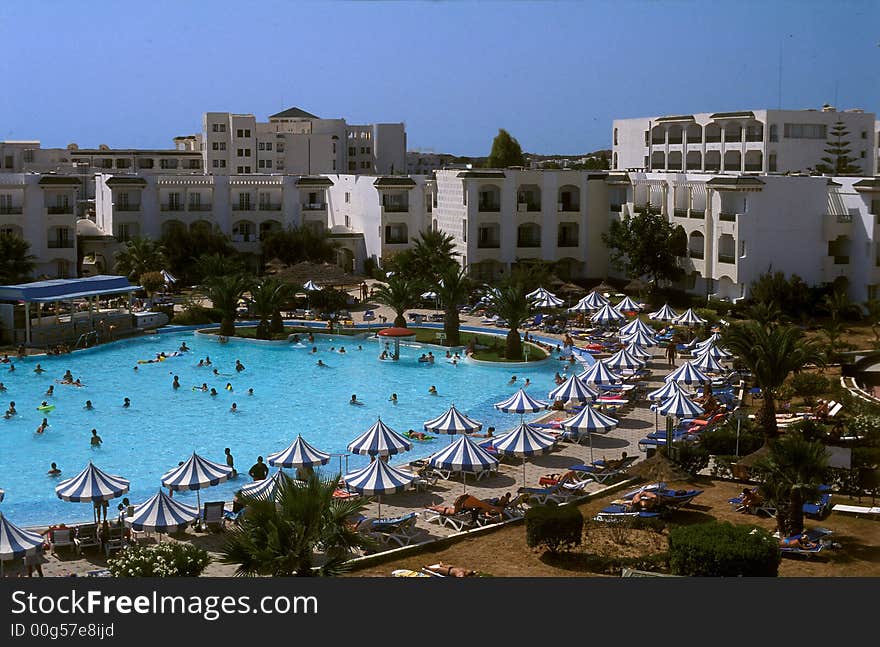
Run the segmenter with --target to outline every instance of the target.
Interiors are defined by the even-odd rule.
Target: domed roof
[[[76,221],[76,236],[97,237],[104,237],[109,235],[101,229],[90,219],[83,218]]]

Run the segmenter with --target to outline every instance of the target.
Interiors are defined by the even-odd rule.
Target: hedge
[[[669,534],[669,547],[670,567],[673,574],[694,577],[777,577],[780,558],[779,544],[766,530],[722,522],[714,522],[674,528]]]
[[[583,532],[584,519],[578,508],[571,506],[558,506],[553,504],[530,507],[525,516],[527,545],[531,547],[544,546],[554,554],[561,548],[566,550],[581,544]]]

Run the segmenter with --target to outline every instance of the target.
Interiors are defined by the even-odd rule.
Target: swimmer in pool
[[[526,387],[530,385],[531,383],[529,378],[526,378],[523,386]]]
[[[8,390],[6,386],[1,382],[0,383],[0,392],[5,392]]]
[[[317,347],[315,347],[313,346],[310,352],[313,354],[317,353]]]
[[[181,386],[179,382],[179,376],[175,375],[173,379],[172,386],[172,388],[176,390],[177,389]]]
[[[35,366],[34,372],[38,374],[41,374],[46,371],[43,369],[39,363]]]
[[[129,408],[131,403],[129,398],[125,396],[123,404],[123,408]]]
[[[85,403],[84,409],[89,410],[93,410],[94,408],[92,403],[91,400],[87,400]]]
[[[236,361],[235,368],[237,372],[240,372],[245,370],[245,366],[237,359]]]
[[[200,359],[198,364],[197,367],[204,367],[205,365],[204,360],[202,359]]]
[[[232,403],[230,410],[231,413],[236,413],[238,412],[237,405],[236,403]]]
[[[202,387],[199,387],[202,392],[207,392],[209,389],[206,383],[204,383],[200,386]]]
[[[37,428],[35,433],[40,434],[44,433],[45,431],[49,426],[49,424],[47,418],[43,418],[43,419],[41,423]]]
[[[249,388],[247,392],[248,397],[249,396],[253,396],[254,395],[254,391],[253,388]]]
[[[233,391],[233,389],[232,384],[227,382],[226,387],[225,385],[225,390],[229,391]]]
[[[339,353],[344,354],[346,352],[344,346],[341,346],[339,350]]]
[[[53,396],[54,394],[54,386],[52,385],[50,385],[47,390],[45,394],[45,395],[49,396]]]
[[[210,390],[210,394],[211,396],[215,396],[219,394],[218,393],[215,388],[211,388]]]
[[[435,385],[431,385],[428,391],[429,394],[434,395],[438,395],[438,392]]]
[[[363,350],[362,345],[358,345],[358,350],[361,351]]]
[[[322,367],[327,367],[327,365],[323,363],[323,362],[320,358],[317,362],[317,366]]]
[[[68,383],[72,382],[74,378],[73,377],[71,371],[68,369],[65,373],[62,378],[62,382],[64,383]]]
[[[219,370],[216,368],[213,369],[213,374],[217,376],[219,376]]]
[[[10,418],[15,415],[17,414],[17,412],[15,408],[15,402],[11,401],[7,410],[5,413],[5,418]]]
[[[179,352],[188,352],[190,349],[186,344],[185,340],[179,348]]]
[[[352,394],[351,398],[349,403],[352,405],[363,405],[363,402],[359,401],[356,396],[356,394]]]
[[[508,384],[511,385],[515,383],[517,379],[516,375],[513,375],[509,381]]]
[[[93,447],[98,447],[102,445],[102,440],[100,436],[98,436],[96,429],[92,429],[91,432],[92,436],[90,440],[90,445]]]
[[[389,399],[392,403],[396,405],[398,402],[398,398],[396,393],[392,393]]]
[[[57,467],[56,463],[52,462],[51,465],[50,469],[47,473],[47,475],[52,476],[57,476],[61,474],[61,470]]]
[[[206,356],[204,362],[205,362],[205,366],[211,366],[211,361],[209,356]]]

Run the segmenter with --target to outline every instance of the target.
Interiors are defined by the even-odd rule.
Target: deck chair
[[[880,506],[863,506],[843,504],[836,504],[831,508],[835,512],[848,513],[858,515],[866,515],[870,516],[875,515],[880,515]]]
[[[821,495],[819,500],[815,502],[805,503],[803,506],[803,512],[807,517],[819,519],[824,518],[831,510],[831,493],[825,490]]]
[[[630,506],[620,503],[614,503],[599,511],[593,518],[595,521],[606,522],[614,522],[631,521],[638,518],[655,518],[660,516],[660,513],[655,511],[639,511],[633,510]]]
[[[225,502],[222,501],[204,502],[200,522],[201,529],[218,530],[223,530],[225,526]]]
[[[442,526],[448,526],[459,532],[473,527],[477,525],[476,519],[477,515],[468,510],[461,510],[455,511],[445,506],[431,506],[422,512],[427,523],[436,522]]]
[[[410,544],[417,533],[416,523],[419,516],[419,512],[412,512],[396,518],[386,519],[373,519],[368,526],[368,532],[384,543],[389,543],[393,542],[402,547]]]
[[[74,538],[74,532],[73,528],[63,528],[59,529],[55,529],[51,531],[50,540],[52,553],[57,554],[57,549],[61,547],[70,547],[77,553],[79,552]]]
[[[83,548],[96,547],[101,547],[101,542],[98,533],[98,528],[97,524],[87,524],[89,525],[80,526],[77,530],[76,536],[74,538],[78,553],[81,553]]]
[[[120,526],[110,526],[106,537],[102,537],[102,542],[105,554],[108,558],[114,551],[123,550],[127,545],[125,537],[125,528]]]

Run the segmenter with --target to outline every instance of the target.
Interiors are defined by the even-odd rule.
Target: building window
[[[219,160],[215,159],[213,160],[212,161],[212,165],[214,168],[218,168],[219,166]]]
[[[332,154],[335,155],[336,153],[336,144],[334,141],[332,144]]]
[[[263,151],[265,150],[265,143],[263,142],[259,142],[258,146],[258,150]]]
[[[351,216],[347,215],[345,217],[345,224],[346,228],[351,228],[351,222],[350,217]]]
[[[239,193],[238,198],[239,206],[239,210],[243,210],[246,211],[250,210],[250,193]]]
[[[244,130],[242,129],[237,129],[236,135],[239,139],[240,138],[244,137]]]
[[[212,150],[217,151],[219,150],[219,142],[212,142]]]
[[[243,150],[245,151],[244,155],[246,157],[250,157],[251,155],[251,149],[248,148]]]
[[[823,124],[798,124],[786,123],[784,126],[784,137],[788,139],[826,139],[826,126]]]
[[[199,211],[201,208],[201,193],[193,193],[189,195],[189,210]]]
[[[219,160],[219,165],[221,168],[225,168],[226,166],[226,160]]]
[[[180,196],[179,192],[172,192],[168,194],[168,207],[170,211],[176,211],[180,209]]]
[[[244,134],[245,137],[248,138],[251,136],[251,132],[250,129],[245,129]]]
[[[126,211],[130,204],[129,197],[129,192],[121,192],[120,195],[120,207]]]
[[[266,150],[268,151],[272,151],[273,149],[273,143],[271,142],[267,142],[266,145]]]
[[[246,166],[244,167],[245,171],[243,171],[247,174],[251,173],[252,171],[252,167],[250,166]]]
[[[357,148],[355,147],[349,147],[348,150],[348,155],[351,156],[355,156],[357,153]]]
[[[174,169],[178,168],[178,159],[160,159],[160,169]]]
[[[466,219],[462,219],[462,238],[463,242],[467,243],[467,221]]]
[[[244,172],[244,167],[242,166],[237,166],[237,173],[239,174],[243,174]]]
[[[861,131],[861,138],[863,139],[867,139],[867,131]]]
[[[131,159],[116,159],[116,169],[126,169],[130,168],[131,164]]]
[[[778,142],[778,126],[775,124],[771,124],[769,128],[769,142]]]
[[[348,170],[352,172],[356,171],[356,162],[352,161],[351,160],[348,164]]]
[[[613,143],[614,145],[618,145],[618,129],[614,127],[613,134]]]
[[[345,192],[344,197],[344,201],[346,204],[350,203],[350,192]]]

